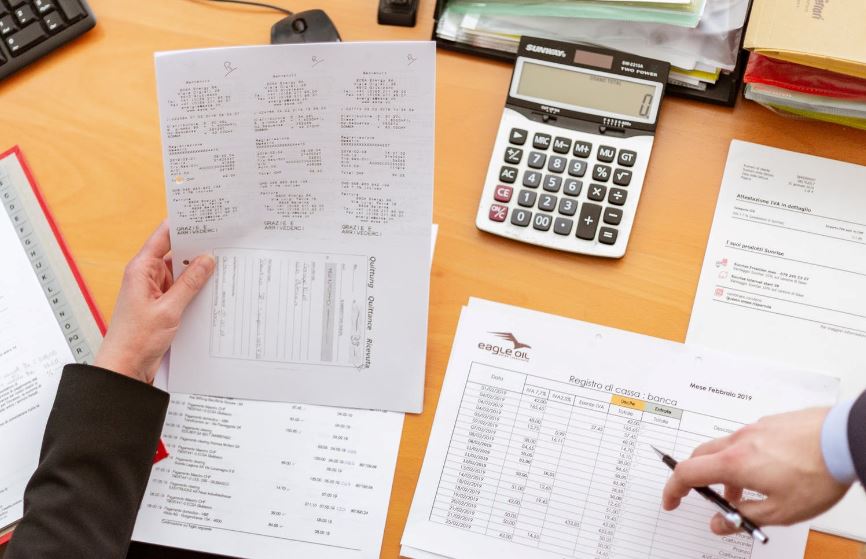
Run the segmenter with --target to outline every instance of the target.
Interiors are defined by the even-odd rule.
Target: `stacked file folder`
[[[538,1],[516,0],[451,0],[441,3],[435,34],[436,39],[478,49],[514,54],[522,34],[601,46],[669,62],[673,66],[669,81],[680,88],[699,93],[713,89],[720,79],[728,79],[736,71],[742,33],[749,7],[749,0],[652,0],[648,1],[602,0],[548,0]],[[732,102],[732,97],[714,99],[724,103]]]
[[[866,2],[815,3],[810,11],[781,0],[755,0],[744,45],[752,51],[745,77],[745,96],[775,111],[789,115],[826,121],[866,129],[866,38],[862,27],[866,18]]]
[[[744,78],[746,82],[745,96],[776,112],[788,115],[837,123],[866,130],[866,80],[828,71],[766,57],[753,53],[750,58]]]

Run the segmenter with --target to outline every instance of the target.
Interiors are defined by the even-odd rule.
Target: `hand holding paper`
[[[151,384],[160,362],[168,349],[180,324],[182,313],[213,273],[214,261],[210,255],[203,255],[193,260],[180,275],[177,281],[173,281],[168,225],[164,221],[145,243],[141,250],[127,266],[110,327],[94,361],[95,365]]]

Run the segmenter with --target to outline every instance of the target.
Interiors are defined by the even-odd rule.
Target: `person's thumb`
[[[189,304],[195,296],[202,288],[213,273],[215,266],[214,258],[207,253],[194,259],[162,297],[164,303],[180,314]]]

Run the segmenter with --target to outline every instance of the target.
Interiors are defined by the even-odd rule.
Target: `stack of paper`
[[[793,2],[789,0],[755,0],[749,22],[744,45],[749,50],[775,58],[866,79],[866,36],[863,32],[863,26],[866,21],[866,2],[839,2],[817,1],[805,3]]]
[[[450,0],[438,20],[437,36],[443,39],[506,52],[516,52],[520,36],[527,35],[595,45],[625,51],[668,62],[673,66],[670,76],[670,82],[702,91],[715,82],[723,72],[732,72],[736,66],[742,32],[749,5],[748,0],[711,0],[632,2],[628,1],[570,0],[535,2]]]
[[[300,556],[333,559],[371,559],[379,556],[405,414],[288,403],[262,402],[173,393],[162,434],[170,456],[153,468],[133,533],[134,541],[254,559],[264,559]],[[163,389],[168,388],[168,355],[159,370],[154,384]],[[434,223],[431,250],[435,249],[438,228]]]
[[[866,129],[866,37],[861,30],[866,18],[866,5],[862,2],[835,3],[817,2],[808,10],[780,0],[756,0],[748,26],[745,46],[753,51],[746,73],[746,97],[778,112]]]
[[[866,167],[821,158],[738,141],[732,141],[690,321],[687,342],[826,372],[840,378],[842,398],[854,398],[866,388],[866,253],[866,189]],[[866,525],[863,521],[866,497],[860,487],[854,487],[836,507],[813,521],[813,528],[866,541]]]
[[[428,280],[435,229],[431,227],[434,51],[432,43],[397,42],[226,48],[158,54],[157,67],[166,182],[175,272],[202,251],[215,255],[215,275],[187,311],[172,349],[171,374],[163,368],[159,382],[173,392],[163,432],[170,456],[153,469],[133,536],[138,541],[254,559],[273,559],[290,556],[338,559],[371,559],[379,554],[403,422],[403,411],[420,411],[424,374]]]
[[[681,458],[687,457],[697,445],[733,431],[768,414],[833,402],[838,388],[837,379],[690,346],[485,301],[472,300],[461,316],[421,473],[402,541],[402,554],[415,559],[496,557],[501,559],[595,557],[663,557],[667,559],[720,558],[758,559],[803,557],[808,525],[768,528],[769,545],[756,544],[745,532],[720,539],[707,526],[716,509],[693,492],[674,513],[661,510],[661,491],[670,474],[649,445]]]
[[[262,402],[173,393],[162,435],[170,456],[154,466],[140,509],[133,536],[136,541],[217,554],[256,559],[273,559],[289,556],[341,559],[370,559],[379,555],[401,434],[404,414],[400,413],[271,402]],[[156,383],[164,389],[167,378],[164,368]]]

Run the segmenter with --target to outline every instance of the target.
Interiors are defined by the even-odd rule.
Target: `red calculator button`
[[[494,195],[494,199],[499,202],[503,202],[505,203],[509,202],[512,196],[513,188],[508,186],[502,185],[498,185],[495,190]]]
[[[489,215],[489,219],[496,222],[502,222],[506,219],[508,212],[508,207],[496,204],[492,204],[490,208]]]

